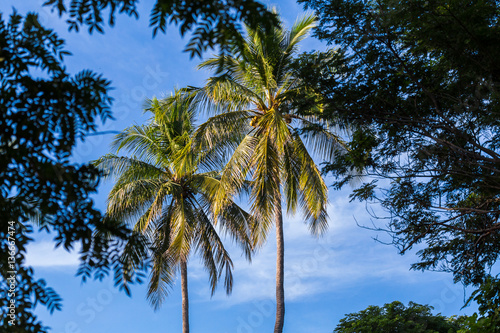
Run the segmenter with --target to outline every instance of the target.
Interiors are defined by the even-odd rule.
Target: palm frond
[[[323,161],[331,161],[335,155],[334,154],[347,152],[348,147],[344,140],[340,136],[329,130],[326,126],[327,125],[317,121],[312,121],[305,118],[307,117],[300,117],[301,123],[302,121],[301,132],[305,140],[305,144]]]
[[[193,137],[193,141],[196,151],[200,152],[200,164],[212,170],[221,168],[229,156],[233,152],[249,130],[249,124],[251,119],[255,116],[255,112],[243,110],[239,111],[229,112],[214,116],[210,118],[205,122],[199,126]]]
[[[231,291],[233,286],[233,278],[232,273],[233,263],[221,240],[213,226],[209,217],[208,217],[203,209],[199,209],[197,212],[197,218],[200,223],[198,225],[200,229],[198,230],[199,236],[196,243],[196,248],[202,257],[202,262],[208,272],[212,295],[213,295],[217,286],[219,280],[224,271],[224,286],[228,295]]]
[[[280,185],[281,187],[280,175],[281,163],[279,154],[271,139],[267,135],[262,135],[259,139],[252,157],[255,171],[252,176],[253,185],[252,183],[251,199],[252,203],[251,210],[254,214],[256,219],[260,222],[254,231],[254,235],[263,243],[274,221],[276,206],[281,199]]]
[[[176,267],[178,266],[178,262],[175,257],[171,256],[169,252],[155,252],[153,256],[153,266],[151,272],[147,295],[148,300],[155,310],[158,310],[162,304],[164,300],[169,294],[174,284],[176,276]]]
[[[222,204],[217,202],[217,195],[221,185],[220,176],[216,173],[206,173],[204,174],[199,174],[193,177],[193,183],[196,184],[195,187],[200,189],[200,196],[199,200],[210,214],[212,220],[217,223],[221,231],[232,238],[234,242],[241,247],[247,259],[251,260],[254,241],[252,238],[251,230],[256,222],[252,215],[248,213],[229,198]],[[213,208],[220,207],[220,212],[217,216]]]
[[[322,233],[326,230],[328,224],[327,219],[327,210],[328,196],[327,187],[322,177],[320,172],[299,136],[295,133],[293,142],[294,156],[300,164],[299,195],[298,199],[305,218],[313,234],[318,235]]]
[[[269,139],[271,144],[276,148],[277,152],[280,156],[283,154],[283,147],[285,146],[286,142],[290,141],[290,137],[291,133],[284,118],[279,110],[275,109],[271,109],[261,116],[258,121],[256,125],[257,129],[255,134],[257,137],[262,136],[267,136]]]
[[[197,101],[200,105],[199,111],[209,114],[220,114],[228,111],[247,110],[252,103],[260,104],[264,103],[260,96],[248,88],[233,76],[229,76],[228,74],[223,74],[219,76],[209,78],[203,88],[191,89],[195,92]]]
[[[187,261],[193,244],[192,240],[199,235],[195,233],[197,221],[196,217],[196,208],[190,200],[184,196],[183,192],[178,192],[172,200],[174,200],[171,221],[171,236],[172,238],[169,250],[174,256],[182,260]]]
[[[258,240],[254,239],[251,231],[254,230],[257,223],[254,217],[243,209],[233,202],[231,202],[223,211],[220,215],[218,220],[221,230],[231,237],[236,244],[240,246],[247,260],[251,261],[253,251],[255,244],[257,244]]]
[[[214,211],[216,216],[219,216],[223,209],[228,203],[231,198],[242,190],[246,185],[247,176],[254,162],[254,152],[257,146],[258,139],[251,135],[247,135],[241,142],[235,150],[233,154],[221,173],[220,185],[218,188],[214,198]]]
[[[169,251],[172,238],[171,230],[172,224],[173,202],[171,201],[164,209],[163,213],[156,223],[156,229],[152,238],[152,261],[153,263],[147,296],[149,301],[155,310],[159,308],[171,290],[175,281],[177,266],[179,265],[180,259],[174,255]]]
[[[287,212],[293,214],[296,212],[299,193],[300,189],[300,185],[301,165],[300,161],[296,158],[294,146],[288,142],[284,147],[283,160],[283,165],[282,176],[281,178],[283,182],[284,199],[286,200],[286,204]]]
[[[190,139],[184,147],[177,151],[174,158],[172,163],[174,171],[174,175],[175,179],[180,179],[189,177],[197,171],[199,162],[199,160]]]
[[[130,181],[145,178],[159,178],[164,176],[169,177],[170,173],[168,169],[161,169],[159,165],[154,165],[143,161],[135,157],[119,156],[112,154],[107,154],[92,162],[97,168],[103,172],[106,177],[119,176],[128,173]]]
[[[117,153],[124,149],[138,158],[148,163],[157,164],[165,159],[168,156],[164,152],[158,133],[158,126],[136,125],[127,128],[115,136],[115,138],[111,145],[112,149]]]
[[[317,18],[313,15],[306,15],[295,22],[290,31],[287,37],[286,43],[286,47],[283,52],[288,55],[289,54],[293,54],[296,50],[297,45],[307,36],[307,34],[316,24]]]
[[[128,222],[133,224],[135,230],[146,232],[149,224],[155,220],[161,212],[163,203],[170,195],[175,184],[169,181],[161,180],[152,180],[144,179],[125,183],[116,183],[112,189],[108,197],[107,214],[112,218]]]

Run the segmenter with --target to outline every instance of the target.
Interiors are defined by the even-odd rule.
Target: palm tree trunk
[[[280,194],[276,208],[275,215],[276,233],[277,251],[276,274],[276,319],[274,333],[282,333],[283,331],[285,310],[284,287],[284,245],[283,222],[283,218],[281,204],[281,196]]]
[[[183,333],[189,333],[189,308],[188,293],[187,270],[187,265],[186,261],[182,260],[180,264],[181,276],[181,280],[182,302],[182,309],[183,329]]]

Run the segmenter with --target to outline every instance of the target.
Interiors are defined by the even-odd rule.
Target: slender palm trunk
[[[180,264],[181,274],[181,279],[182,301],[182,309],[183,329],[183,333],[189,333],[189,308],[188,293],[187,270],[187,265],[186,261],[182,260]]]
[[[283,331],[285,310],[284,285],[284,245],[283,222],[283,218],[281,204],[281,195],[276,206],[275,218],[276,230],[277,251],[276,274],[276,320],[275,324],[274,333],[282,333]]]

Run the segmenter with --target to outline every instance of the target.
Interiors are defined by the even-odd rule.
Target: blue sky
[[[330,228],[326,235],[319,239],[312,237],[298,215],[285,217],[286,264],[286,293],[287,305],[284,331],[288,333],[318,332],[331,332],[344,314],[364,309],[369,305],[379,305],[396,300],[406,303],[410,301],[431,305],[444,315],[470,314],[475,308],[460,309],[466,297],[462,286],[453,284],[451,275],[443,273],[409,271],[410,263],[417,261],[414,252],[399,257],[395,248],[374,241],[375,232],[360,228],[357,224],[372,225],[365,204],[348,202],[349,189],[341,191],[330,191]],[[101,130],[120,130],[132,124],[144,122],[147,117],[142,114],[142,105],[145,98],[166,96],[176,87],[202,84],[208,73],[196,70],[199,59],[190,60],[188,54],[182,52],[187,40],[180,39],[177,27],[170,27],[166,35],[160,35],[153,39],[148,23],[151,2],[139,6],[140,20],[119,16],[115,28],[106,27],[105,35],[69,32],[63,20],[41,6],[44,0],[22,1],[2,0],[0,10],[8,14],[14,5],[22,14],[29,10],[37,11],[43,24],[55,29],[67,41],[67,49],[74,54],[64,61],[72,74],[84,69],[91,69],[112,80],[114,103],[113,110],[115,119],[101,126]],[[36,310],[46,325],[51,326],[54,333],[155,332],[181,332],[181,311],[180,282],[175,287],[160,311],[154,312],[145,299],[145,285],[134,287],[130,298],[112,287],[112,281],[82,283],[76,275],[77,254],[53,249],[53,244],[47,235],[41,235],[29,249],[28,262],[35,267],[37,276],[44,278],[63,297],[63,310],[50,315],[42,308]],[[221,287],[211,298],[208,286],[208,277],[196,256],[192,257],[188,266],[190,300],[191,332],[243,333],[272,331],[274,320],[275,243],[272,233],[268,242],[255,257],[252,264],[246,263],[238,249],[230,246],[235,267],[235,282],[232,296],[226,296]],[[108,152],[111,136],[92,136],[77,147],[74,156],[75,162],[82,163],[93,160]],[[282,0],[268,3],[277,7],[289,27],[303,11],[302,7],[293,1]],[[106,197],[112,184],[104,182],[95,198],[97,208],[104,210]],[[311,37],[302,42],[302,50],[323,49],[327,47]],[[378,211],[377,206],[367,208]]]

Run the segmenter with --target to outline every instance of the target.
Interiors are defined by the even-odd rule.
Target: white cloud
[[[364,204],[349,203],[347,197],[339,195],[329,206],[330,223],[328,232],[320,238],[316,238],[310,234],[308,227],[302,222],[300,214],[285,217],[285,284],[287,300],[296,301],[319,294],[358,285],[365,281],[403,280],[407,283],[415,282],[422,275],[409,271],[410,264],[417,259],[411,255],[399,256],[393,246],[385,246],[371,239],[376,233],[358,227],[353,216],[353,211],[357,221],[366,224],[370,224]],[[276,243],[274,233],[270,233],[266,244],[254,256],[252,263],[246,261],[238,247],[232,245],[228,245],[234,264],[234,287],[231,297],[227,298],[223,289],[222,280],[218,291],[212,299],[222,301],[220,306],[229,306],[240,303],[274,298],[275,294]],[[27,264],[37,267],[66,267],[78,265],[78,248],[70,253],[61,248],[55,249],[52,241],[44,239],[31,243],[28,249]],[[190,259],[189,270],[190,279],[195,287],[190,291],[197,296],[196,301],[210,300],[210,291],[208,285],[208,276],[197,255]]]
[[[54,249],[54,241],[44,240],[42,241],[35,241],[28,246],[26,260],[27,265],[38,267],[72,266],[76,266],[79,262],[78,257],[78,249],[74,249],[70,252],[68,252],[62,248]]]
[[[348,202],[347,196],[339,195],[329,206],[330,225],[328,231],[323,237],[317,238],[311,235],[307,226],[302,222],[300,214],[285,217],[285,291],[287,300],[296,301],[319,294],[358,285],[364,281],[386,281],[399,280],[410,284],[416,282],[421,278],[421,274],[409,270],[410,264],[418,259],[412,255],[400,256],[394,247],[384,245],[372,239],[377,233],[359,227],[355,221],[371,226],[370,215],[366,210],[364,204]],[[267,243],[255,256],[250,264],[242,257],[238,257],[238,248],[230,247],[234,264],[234,287],[231,297],[227,298],[221,290],[212,299],[223,301],[222,306],[229,306],[239,303],[274,298],[275,294],[276,245],[274,234],[270,234]],[[197,259],[193,257],[190,277],[200,281],[197,285],[206,286],[207,277]],[[210,293],[207,286],[195,291],[200,299],[208,299]]]

